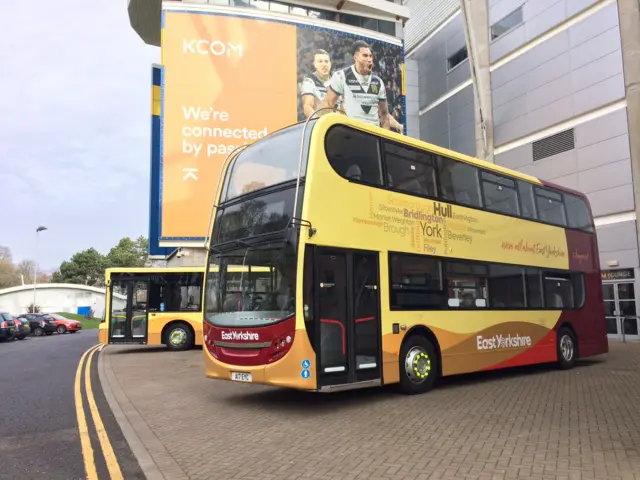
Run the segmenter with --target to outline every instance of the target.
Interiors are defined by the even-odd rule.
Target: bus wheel
[[[418,394],[427,392],[434,386],[438,376],[438,357],[435,349],[431,342],[421,335],[412,335],[403,342],[400,352],[400,389],[402,393],[409,394]]]
[[[170,326],[166,333],[166,345],[170,350],[175,351],[187,350],[193,347],[194,340],[193,335],[188,325],[182,322],[178,322]]]
[[[563,369],[569,369],[575,366],[577,355],[577,346],[575,337],[572,331],[565,327],[559,329],[557,336],[557,353],[559,366]]]

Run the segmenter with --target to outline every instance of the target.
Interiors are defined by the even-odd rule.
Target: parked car
[[[16,328],[13,323],[13,319],[9,320],[5,319],[5,315],[9,317],[10,316],[8,313],[0,312],[0,341],[13,340],[13,336]]]
[[[24,315],[29,321],[31,333],[32,333],[36,336],[49,335],[56,331],[56,326],[54,318],[47,314],[33,313],[28,313]]]
[[[57,334],[63,334],[67,332],[71,333],[75,333],[83,328],[81,322],[75,320],[69,319],[61,315],[52,313],[48,315],[54,318],[56,327]]]
[[[24,339],[31,334],[31,330],[29,320],[22,316],[14,317],[14,324],[15,328],[14,333],[15,338],[19,340],[23,340]]]

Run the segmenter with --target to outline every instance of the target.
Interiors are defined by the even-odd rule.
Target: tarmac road
[[[80,359],[85,351],[97,343],[97,330],[86,330],[78,333],[37,337],[31,336],[22,341],[0,342],[0,479],[53,479],[70,480],[87,478],[79,430],[74,391],[76,373]],[[98,354],[94,355],[91,364],[92,395],[122,471],[124,478],[144,478],[104,398],[98,377],[97,368]],[[82,382],[82,394],[90,441],[93,449],[93,461],[98,478],[110,478],[87,401],[83,377]]]

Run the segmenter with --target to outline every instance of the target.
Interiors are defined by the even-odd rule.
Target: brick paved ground
[[[205,380],[200,350],[173,354],[157,348],[108,347],[105,356],[126,395],[149,428],[141,435],[156,463],[173,464],[169,478],[214,479],[389,479],[406,480],[439,478],[474,479],[534,478],[539,479],[640,479],[640,343],[611,343],[608,356],[585,362],[571,371],[559,371],[549,367],[519,369],[515,371],[466,376],[443,381],[439,388],[425,395],[408,397],[383,389],[328,394],[311,394],[266,387]]]

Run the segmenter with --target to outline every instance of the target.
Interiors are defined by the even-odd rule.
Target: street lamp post
[[[36,300],[36,294],[37,272],[37,264],[38,266],[37,259],[39,231],[40,232],[48,229],[44,226],[39,226],[36,230],[36,254],[34,257],[34,269],[33,278],[34,276],[33,285],[33,309],[35,314]]]

